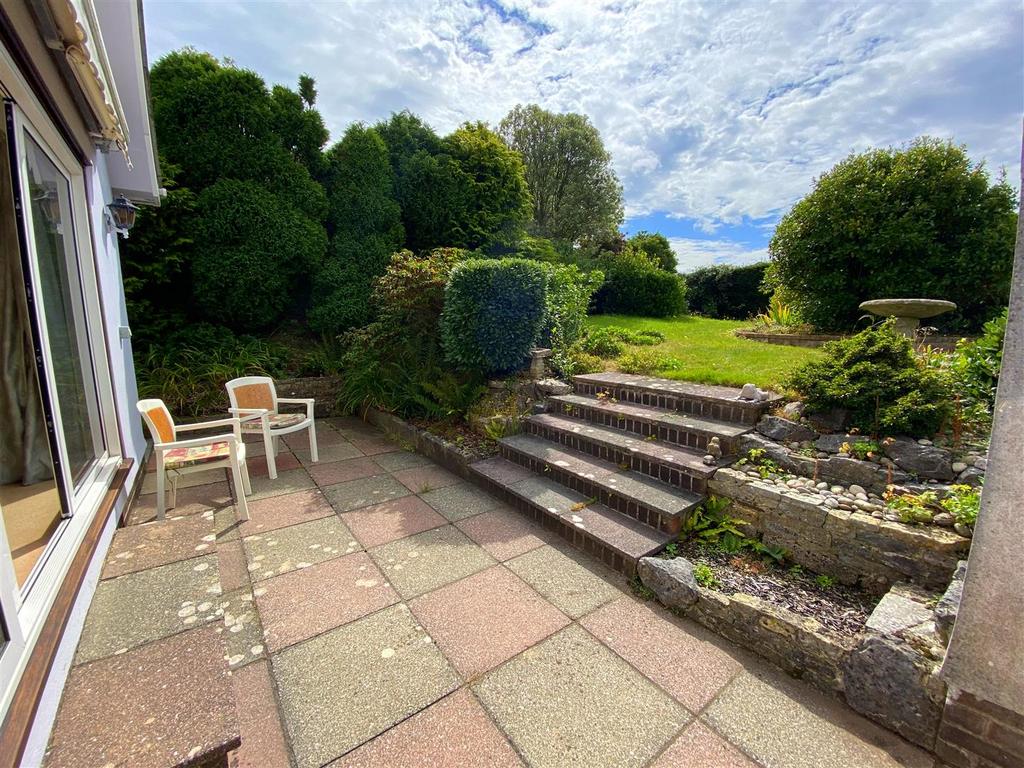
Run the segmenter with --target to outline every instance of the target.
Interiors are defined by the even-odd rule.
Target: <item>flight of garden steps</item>
[[[740,390],[619,373],[602,373],[573,376],[573,394],[548,396],[545,412],[526,417],[522,433],[500,439],[500,455],[471,464],[470,469],[484,486],[545,527],[627,575],[632,575],[640,558],[658,552],[677,536],[688,515],[704,498],[706,481],[718,467],[732,462],[738,437],[751,430],[763,413],[779,401],[778,395],[760,403],[739,399]],[[709,440],[718,436],[724,455],[714,467],[703,464]]]

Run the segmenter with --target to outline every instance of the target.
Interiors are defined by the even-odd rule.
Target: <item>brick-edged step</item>
[[[469,468],[476,481],[547,529],[555,532],[578,548],[597,557],[610,567],[628,575],[634,575],[638,559],[657,553],[676,537],[672,534],[656,530],[592,500],[584,494],[561,485],[553,478],[538,475],[522,466],[499,456],[472,463]]]
[[[616,464],[568,448],[533,435],[522,434],[506,437],[499,441],[502,457],[551,479],[608,507],[668,534],[678,534],[689,512],[702,500],[698,495],[662,483],[638,472],[624,470]]]
[[[575,394],[549,396],[547,400],[553,413],[567,415],[596,424],[612,427],[646,437],[652,435],[661,440],[705,453],[710,439],[718,437],[724,453],[735,452],[737,438],[751,430],[750,426],[704,418],[647,406],[619,402],[606,398],[591,397]]]
[[[766,410],[779,404],[783,399],[781,395],[770,393],[768,400],[758,402],[739,399],[740,389],[708,385],[614,372],[578,375],[573,377],[573,386],[576,394],[596,396],[604,392],[620,401],[679,411],[686,414],[753,426]]]
[[[705,465],[700,454],[676,446],[641,438],[633,433],[592,424],[556,414],[545,413],[528,416],[523,422],[530,434],[558,443],[567,448],[582,452],[649,476],[682,490],[701,495],[705,493],[706,483],[717,467]]]

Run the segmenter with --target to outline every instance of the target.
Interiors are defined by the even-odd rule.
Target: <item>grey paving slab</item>
[[[285,721],[298,768],[316,768],[370,739],[449,693],[459,685],[458,676],[406,607],[401,603],[288,648],[271,659]]]
[[[509,568],[562,611],[572,618],[577,619],[606,603],[624,594],[605,578],[611,575],[596,563],[592,564],[582,555],[571,556],[552,546],[542,546],[507,562]]]
[[[449,520],[454,522],[501,506],[501,502],[497,499],[479,488],[465,483],[461,483],[434,490],[421,494],[421,498]]]
[[[335,515],[244,538],[243,543],[246,551],[247,567],[254,582],[302,568],[336,557],[358,551],[361,547],[346,526]]]
[[[402,450],[394,452],[381,454],[375,457],[374,461],[388,472],[394,472],[412,468],[426,466],[434,464],[430,459],[422,455],[411,451]]]
[[[217,619],[218,602],[221,592],[216,554],[212,554],[129,574],[101,582],[97,588],[85,622],[75,661],[81,663],[108,656],[200,625]]]
[[[272,480],[268,477],[250,476],[253,493],[247,498],[251,501],[291,493],[316,487],[315,483],[304,468],[280,471],[277,478]]]
[[[577,766],[643,766],[661,750],[689,720],[687,711],[577,625],[573,625],[522,653],[472,686],[475,693],[530,765],[546,768]]]
[[[356,479],[329,486],[324,489],[324,494],[336,511],[342,513],[404,497],[413,494],[406,486],[390,475],[381,474],[374,476]]]
[[[249,663],[267,657],[262,628],[252,590],[246,586],[223,594],[217,602],[218,623],[217,632],[222,635],[225,647],[225,660],[229,668],[236,669]]]
[[[896,735],[863,719],[842,705],[805,686],[765,669],[757,674],[743,672],[719,694],[704,713],[707,720],[718,732],[769,768],[898,768],[932,768],[935,760]]]
[[[388,579],[404,599],[412,598],[473,574],[497,563],[488,553],[453,526],[448,525],[385,544],[369,551],[371,556]]]
[[[355,458],[363,456],[363,452],[346,440],[339,438],[340,442],[328,445],[318,445],[318,463],[327,463]],[[294,450],[295,456],[304,467],[316,466],[312,459],[307,442]]]

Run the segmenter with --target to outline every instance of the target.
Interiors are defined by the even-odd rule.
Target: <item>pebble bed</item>
[[[808,572],[791,570],[753,560],[696,543],[688,543],[680,546],[680,555],[696,564],[704,564],[711,568],[718,583],[713,589],[727,595],[742,593],[753,596],[802,616],[813,618],[821,624],[825,632],[844,637],[852,637],[860,632],[878,601],[878,597],[838,584],[824,589],[815,582],[815,575]]]

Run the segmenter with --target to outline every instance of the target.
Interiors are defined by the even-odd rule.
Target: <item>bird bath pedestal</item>
[[[918,327],[921,319],[933,317],[955,309],[957,305],[953,302],[933,299],[900,299],[881,299],[862,302],[858,307],[880,317],[895,317],[895,328],[906,336],[913,338]]]

